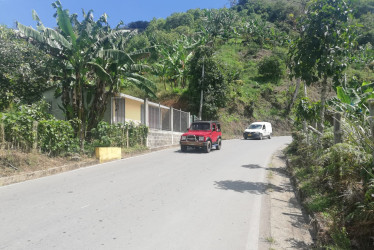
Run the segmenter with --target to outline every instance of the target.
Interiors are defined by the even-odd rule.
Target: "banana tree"
[[[81,143],[81,150],[83,150],[86,128],[86,122],[97,124],[92,117],[92,107],[101,107],[99,114],[102,112],[102,107],[106,107],[107,98],[102,98],[108,89],[114,92],[118,77],[113,77],[112,65],[110,68],[106,60],[102,60],[102,65],[98,64],[97,60],[102,57],[101,50],[116,49],[122,49],[129,35],[127,31],[119,28],[122,23],[117,25],[116,29],[112,30],[108,24],[106,14],[102,15],[96,23],[93,19],[92,10],[87,13],[83,12],[84,18],[82,22],[79,21],[76,14],[70,15],[68,10],[63,9],[60,2],[56,1],[52,5],[56,10],[55,16],[57,20],[58,27],[55,29],[45,28],[34,10],[33,17],[37,22],[37,30],[17,23],[20,34],[30,42],[37,45],[49,54],[61,60],[61,74],[59,77],[62,84],[62,100],[67,119],[77,118],[79,122],[75,132],[79,134]],[[96,64],[101,66],[102,70],[98,70]],[[123,70],[119,71],[118,75],[123,74]],[[98,119],[103,116],[99,115]]]
[[[186,88],[186,81],[188,73],[187,65],[189,61],[192,57],[194,48],[201,42],[189,39],[185,36],[182,36],[180,40],[171,45],[160,45],[156,47],[157,51],[161,56],[161,65],[159,72],[168,79],[171,83],[173,87],[179,87],[179,83],[182,88]]]
[[[88,112],[88,131],[96,127],[103,117],[107,102],[114,93],[119,93],[124,88],[130,85],[132,85],[144,91],[148,97],[156,98],[155,92],[156,88],[155,84],[144,76],[144,72],[150,71],[152,68],[147,65],[138,63],[144,58],[149,56],[149,53],[144,51],[139,51],[128,54],[122,50],[114,49],[105,49],[100,51],[99,51],[95,61],[89,62],[91,68],[97,77],[95,87],[95,94],[92,105]]]

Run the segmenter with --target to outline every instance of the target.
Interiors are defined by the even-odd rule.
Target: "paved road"
[[[0,249],[146,249],[201,249],[205,250],[234,249],[258,249],[261,206],[261,201],[266,185],[265,169],[273,151],[291,141],[291,137],[274,137],[270,140],[225,140],[221,151],[212,150],[209,154],[192,151],[181,153],[177,147],[140,156],[85,168],[65,173],[0,188]]]

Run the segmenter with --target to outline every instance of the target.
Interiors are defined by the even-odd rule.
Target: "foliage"
[[[148,27],[149,23],[148,21],[136,21],[134,22],[130,22],[127,26],[128,28],[133,29],[145,30]]]
[[[333,77],[336,83],[340,83],[342,71],[346,68],[349,54],[354,39],[353,28],[349,23],[351,16],[351,10],[345,1],[341,0],[332,1],[326,0],[312,0],[308,6],[307,15],[301,17],[299,23],[300,37],[295,40],[290,48],[290,56],[291,60],[289,65],[295,77],[301,77],[308,84],[315,82],[322,78]]]
[[[48,120],[41,120],[38,125],[38,143],[42,151],[47,153],[50,155],[60,155],[64,153],[79,152],[79,140],[76,138],[73,127],[72,127],[70,122],[61,120],[50,119]]]
[[[14,107],[10,112],[4,113],[0,113],[1,122],[4,126],[4,132],[5,140],[11,143],[11,146],[16,147],[20,147],[27,150],[31,149],[33,144],[36,140],[33,130],[33,121],[40,121],[46,119],[52,119],[51,115],[46,113],[48,105],[44,102],[41,102],[30,105],[22,105]]]
[[[111,125],[103,121],[98,124],[97,128],[92,130],[92,138],[93,142],[92,142],[94,146],[106,146],[123,147],[121,148],[130,147],[134,147],[137,145],[143,145],[146,143],[146,139],[148,134],[148,128],[143,125],[136,125],[132,122],[123,124],[119,123]]]
[[[188,64],[191,59],[193,50],[199,43],[194,40],[190,39],[183,35],[173,44],[161,46],[163,45],[160,45],[155,48],[160,56],[160,62],[155,65],[156,73],[162,78],[166,78],[173,88],[180,87],[185,88],[188,74]]]
[[[240,21],[239,17],[236,12],[229,9],[223,8],[225,9],[213,10],[215,9],[209,10],[205,10],[202,19],[203,21],[201,29],[203,33],[204,33],[209,37],[208,41],[211,40],[214,42],[216,38],[221,38],[226,41],[231,38],[238,36],[238,32],[237,31],[240,26]]]
[[[0,122],[4,127],[4,132],[5,141],[11,144],[7,147],[19,148],[28,151],[32,148],[35,142],[40,151],[52,156],[62,155],[68,153],[79,152],[79,141],[71,124],[78,121],[71,122],[67,121],[57,120],[47,113],[48,105],[44,101],[30,106],[22,105],[7,113],[0,113]],[[148,133],[148,128],[143,125],[136,125],[132,122],[124,124],[116,124],[110,125],[105,122],[100,122],[97,128],[92,129],[92,140],[87,144],[87,149],[97,146],[137,147],[137,145],[145,146]],[[36,131],[33,127],[37,121]]]
[[[57,67],[55,61],[37,48],[23,41],[18,39],[15,31],[4,26],[0,26],[0,106],[0,110],[4,110],[9,107],[10,104],[15,102],[23,104],[30,104],[41,99],[42,93],[50,84],[50,76],[55,73]]]
[[[285,70],[285,66],[284,65],[278,57],[274,56],[269,56],[271,57],[266,57],[261,60],[258,65],[258,70],[260,75],[261,74],[264,80],[268,80],[271,81],[276,84],[278,83],[284,74]]]
[[[96,23],[93,19],[92,11],[83,14],[84,20],[80,22],[75,14],[70,15],[68,10],[63,10],[61,2],[57,1],[51,5],[57,10],[55,16],[59,27],[55,30],[45,27],[35,12],[33,12],[33,17],[37,22],[37,30],[18,23],[17,26],[22,36],[29,38],[48,54],[61,60],[63,66],[61,84],[62,101],[67,119],[77,118],[80,122],[78,126],[82,151],[85,138],[86,122],[89,130],[96,126],[103,116],[108,98],[128,83],[132,83],[137,87],[154,96],[154,84],[141,74],[148,67],[134,63],[150,54],[146,52],[139,51],[128,54],[124,52],[124,45],[127,41],[128,35],[126,31],[120,28],[121,23],[112,31],[107,21],[107,15],[103,14]]]
[[[204,119],[216,119],[217,117],[218,109],[225,106],[226,100],[226,91],[227,85],[225,84],[225,80],[218,67],[217,63],[212,56],[213,52],[212,48],[204,46],[199,46],[189,64],[190,70],[190,78],[191,76],[188,92],[190,97],[191,109],[197,113],[198,113],[200,102],[200,95],[203,90],[203,113],[202,115]]]
[[[319,117],[319,113],[321,108],[320,102],[312,102],[306,97],[305,97],[301,99],[296,107],[295,113],[296,117],[296,121],[299,125],[303,121],[308,121],[306,122],[311,123],[315,124],[318,121]]]

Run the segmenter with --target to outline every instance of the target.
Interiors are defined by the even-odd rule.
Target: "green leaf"
[[[56,5],[53,6],[57,9],[57,16],[58,24],[62,31],[68,36],[69,36],[74,46],[76,46],[76,36],[73,30],[72,24],[71,24],[69,16],[68,10],[62,10],[62,7],[60,2],[58,1],[56,1]]]
[[[342,102],[347,104],[351,104],[351,98],[345,93],[344,89],[340,86],[338,87],[337,88],[337,96]]]
[[[112,79],[110,75],[106,72],[104,68],[103,68],[98,64],[94,62],[88,62],[88,65],[90,65],[97,75],[102,79],[106,81],[110,81],[108,82],[112,83]]]
[[[34,39],[38,42],[42,43],[45,42],[44,36],[38,31],[32,28],[33,27],[28,27],[21,24],[17,22],[17,27],[22,34],[23,35],[27,37],[30,37]]]

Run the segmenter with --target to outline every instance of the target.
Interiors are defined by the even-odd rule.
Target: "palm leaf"
[[[138,61],[142,59],[150,57],[151,53],[149,51],[143,50],[139,50],[134,52],[133,52],[129,54],[131,58],[135,61]]]
[[[72,48],[72,44],[67,40],[66,40],[64,36],[61,35],[61,34],[54,30],[49,28],[48,28],[44,30],[45,34],[48,38],[53,40],[57,42],[57,43],[70,50]]]
[[[97,75],[102,79],[105,81],[112,83],[112,79],[110,75],[106,72],[104,68],[103,68],[98,64],[94,62],[88,62],[87,64],[92,67],[92,68]]]
[[[17,22],[17,27],[19,31],[20,31],[23,36],[31,38],[35,40],[36,42],[43,43],[45,42],[45,38],[44,37],[40,32],[36,30],[31,27],[28,27],[21,24]]]
[[[68,10],[63,10],[60,2],[58,1],[56,1],[54,6],[57,10],[57,17],[59,28],[68,36],[69,36],[74,46],[76,45],[76,36],[73,30],[73,27],[70,21],[70,16],[69,18]]]
[[[131,58],[129,54],[125,53],[124,51],[112,49],[107,49],[109,50],[103,50],[99,51],[99,56],[109,59],[113,60],[120,64],[124,64],[128,62],[133,63],[134,63],[133,59]]]
[[[132,73],[128,75],[127,80],[130,81],[135,84],[136,87],[144,91],[151,97],[154,98],[156,98],[156,93],[155,95],[156,88],[155,84],[153,82],[146,78],[140,75],[135,73]]]
[[[37,28],[39,32],[44,31],[45,28],[43,24],[35,10],[32,10],[32,16],[33,20],[37,21]]]

